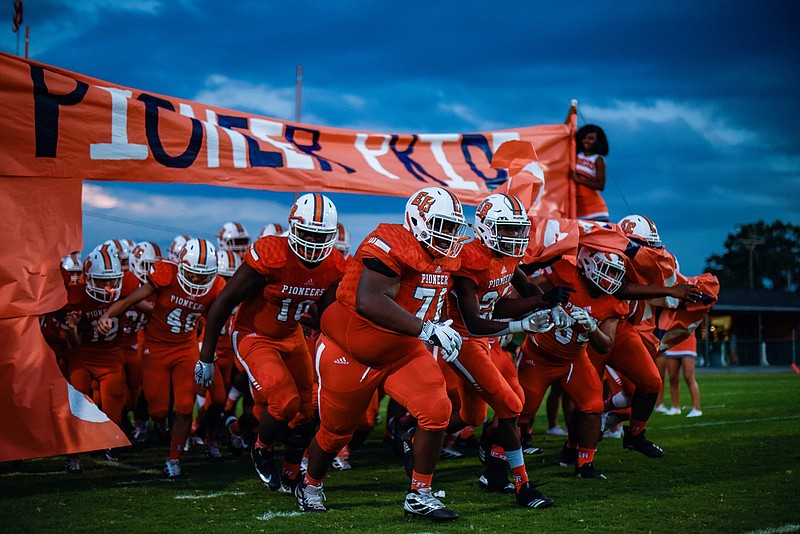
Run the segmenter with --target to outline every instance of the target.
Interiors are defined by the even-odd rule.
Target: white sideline
[[[800,531],[800,524],[789,524],[778,527],[772,527],[765,529],[750,531],[744,534],[780,534],[787,533],[796,532]]]
[[[206,499],[219,497],[224,496],[233,496],[244,495],[246,492],[238,491],[234,491],[230,492],[214,492],[206,494],[187,494],[177,495],[173,498],[178,499]]]
[[[300,512],[267,512],[255,518],[258,520],[270,520],[274,518],[281,517],[294,517],[304,515]]]
[[[800,415],[796,415],[792,416],[754,419],[749,419],[733,421],[726,421],[710,422],[665,426],[657,426],[658,430],[677,429],[682,429],[698,427],[721,426],[736,424],[740,424],[764,422],[786,420],[800,419]]]

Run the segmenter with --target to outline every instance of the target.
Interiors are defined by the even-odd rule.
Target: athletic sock
[[[592,463],[596,449],[592,449],[580,447],[578,447],[578,466],[579,468],[587,464]]]
[[[629,421],[630,433],[634,436],[641,434],[645,429],[647,421],[636,421],[632,419]]]
[[[430,489],[432,481],[433,473],[427,474],[421,474],[414,470],[412,471],[411,490],[413,491],[417,490]]]

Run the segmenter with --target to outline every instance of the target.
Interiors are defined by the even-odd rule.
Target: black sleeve
[[[365,267],[369,269],[385,276],[394,278],[399,276],[399,274],[395,272],[378,258],[368,257],[361,260]]]

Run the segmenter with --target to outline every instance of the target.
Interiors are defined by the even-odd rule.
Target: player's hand
[[[575,292],[575,290],[569,287],[563,286],[557,286],[552,289],[541,296],[542,301],[548,304],[552,307],[558,304],[564,304],[568,302],[570,297],[570,293]]]
[[[512,321],[509,325],[509,331],[513,333],[525,332],[534,333],[543,333],[548,331],[554,327],[554,325],[551,321],[550,309],[546,309],[537,311],[518,321]]]
[[[66,326],[71,330],[76,330],[80,321],[82,315],[82,311],[71,311],[66,313]]]
[[[690,283],[681,283],[683,284],[678,284],[672,287],[672,297],[685,300],[692,302],[696,302],[702,298],[703,294],[699,287]]]
[[[106,335],[112,330],[113,326],[113,320],[109,317],[107,313],[104,313],[97,321],[96,325],[96,329],[98,333],[102,335]]]
[[[597,321],[584,309],[580,307],[575,307],[571,310],[570,315],[575,321],[586,329],[590,333],[597,329]]]
[[[462,345],[462,338],[455,330],[451,328],[452,320],[448,320],[442,323],[434,323],[426,320],[418,337],[427,343],[440,347],[442,356],[445,361],[449,363],[456,359],[459,351]]]
[[[552,320],[554,327],[558,330],[562,330],[569,327],[574,321],[564,308],[559,305],[553,307],[550,311]]]
[[[213,363],[207,363],[199,359],[195,366],[194,373],[195,382],[202,387],[206,387],[210,386],[213,380],[215,371]]]

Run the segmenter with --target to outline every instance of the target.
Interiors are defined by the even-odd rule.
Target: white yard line
[[[727,425],[755,423],[764,422],[800,419],[800,415],[795,415],[793,416],[753,419],[748,419],[732,421],[723,421],[685,424],[681,425],[665,426],[657,426],[658,430],[679,429],[684,429],[698,427],[723,426]]]
[[[294,517],[304,515],[300,512],[267,512],[255,518],[258,520],[263,520],[265,521],[280,517]]]
[[[800,531],[800,524],[789,524],[778,527],[771,527],[766,529],[756,530],[745,533],[746,534],[779,534],[796,532]]]
[[[214,492],[206,494],[187,494],[177,495],[173,498],[178,499],[208,499],[226,496],[233,496],[244,495],[246,492],[238,491],[233,491],[231,492]]]

